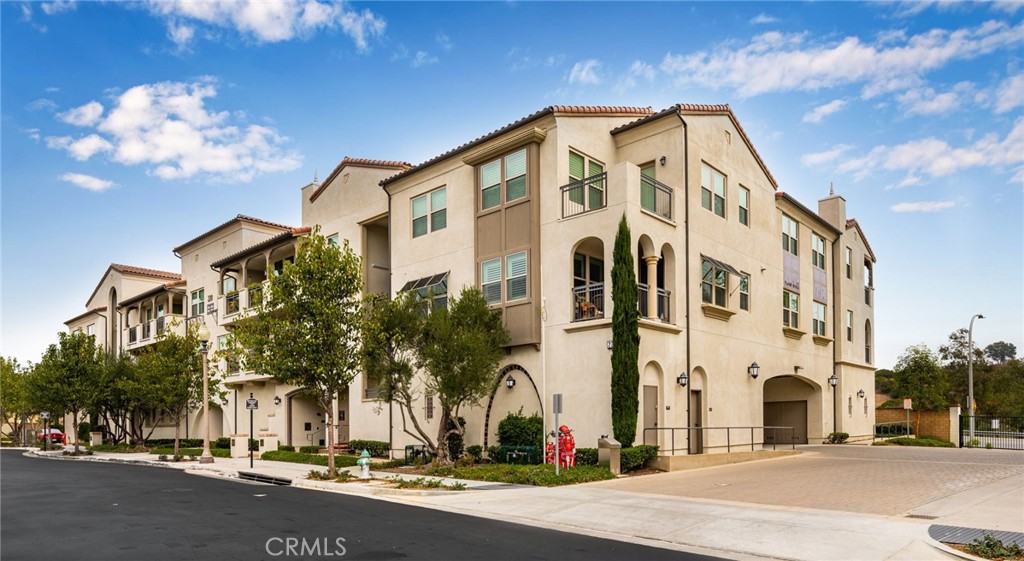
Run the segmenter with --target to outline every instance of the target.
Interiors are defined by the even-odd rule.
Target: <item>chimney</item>
[[[818,214],[828,222],[841,231],[845,230],[847,218],[846,215],[846,200],[841,196],[835,194],[834,185],[830,183],[830,191],[829,196],[818,201]]]

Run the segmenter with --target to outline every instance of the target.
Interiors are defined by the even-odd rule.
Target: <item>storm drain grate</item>
[[[253,472],[240,472],[238,474],[239,479],[241,479],[263,483],[286,486],[290,486],[292,482],[290,479],[276,477]]]
[[[976,540],[982,539],[985,535],[990,535],[1007,545],[1014,544],[1024,547],[1024,533],[1004,531],[999,531],[939,525],[933,525],[929,527],[929,536],[938,541],[946,543],[961,544],[968,544],[972,543]]]
[[[939,518],[936,516],[917,514],[909,514],[904,517],[909,518],[916,519],[933,520]]]

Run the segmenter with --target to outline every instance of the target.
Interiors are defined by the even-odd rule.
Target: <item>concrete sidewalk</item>
[[[323,467],[257,460],[252,470],[247,459],[216,459],[214,464],[159,462],[154,455],[97,453],[88,460],[127,462],[189,470],[194,473],[232,477],[250,471],[274,477],[292,479],[295,486],[366,496],[412,505],[643,544],[740,559],[764,558],[814,561],[829,560],[912,561],[945,560],[965,557],[931,539],[927,532],[932,520],[788,507],[776,507],[719,500],[688,498],[603,488],[598,484],[543,488],[461,480],[468,488],[467,492],[433,491],[398,493],[375,484],[310,481],[304,478],[310,470]],[[1017,497],[1007,497],[1006,489],[978,489],[964,500],[929,506],[936,512],[945,512],[943,520],[983,523],[1001,516],[1000,509],[1012,508]],[[389,477],[397,474],[382,472],[373,475]],[[417,476],[397,475],[405,480]],[[354,472],[359,468],[344,468]]]

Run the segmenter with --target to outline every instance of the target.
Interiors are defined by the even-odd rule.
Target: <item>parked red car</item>
[[[51,429],[39,432],[38,439],[41,443],[46,438],[52,443],[66,445],[67,441],[66,435],[58,429]]]

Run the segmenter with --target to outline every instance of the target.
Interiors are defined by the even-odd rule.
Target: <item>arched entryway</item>
[[[325,418],[316,403],[305,394],[302,389],[291,391],[286,395],[287,409],[287,444],[298,447],[302,446],[319,445],[321,441],[325,440]]]
[[[543,415],[543,407],[539,392],[534,381],[528,372],[521,365],[513,364],[505,367],[498,374],[487,405],[483,434],[483,446],[497,445],[497,431],[498,425],[508,414],[520,411],[526,416],[530,416],[534,414]]]
[[[645,365],[641,378],[641,384],[640,405],[637,442],[649,445],[659,445],[660,436],[657,429],[663,425],[662,404],[663,370],[657,362],[651,361]]]
[[[767,445],[773,443],[780,444],[808,444],[809,435],[820,436],[822,432],[822,394],[820,385],[806,378],[794,375],[783,375],[766,379],[763,386],[763,423],[765,427],[792,427],[793,431],[765,429],[764,441]]]

